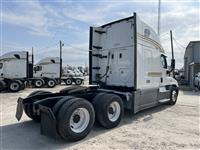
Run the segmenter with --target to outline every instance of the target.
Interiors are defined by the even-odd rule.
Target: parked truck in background
[[[24,89],[26,85],[28,86],[40,88],[43,87],[48,87],[52,88],[56,86],[60,81],[64,81],[66,85],[70,85],[74,82],[75,84],[80,85],[84,82],[82,78],[66,77],[60,76],[60,61],[59,57],[48,57],[41,60],[36,64],[34,66],[33,61],[33,55],[28,55],[30,54],[26,51],[12,51],[14,52],[9,52],[5,54],[0,57],[0,91],[3,91],[8,90],[12,92],[17,92],[20,90]]]
[[[30,76],[29,68],[30,68],[28,60],[28,52],[24,51],[13,51],[0,56],[0,91],[7,90],[11,91],[12,92],[16,92],[25,88],[25,83]]]
[[[119,20],[97,27],[90,27],[89,54],[89,81],[90,85],[86,86],[72,86],[62,89],[60,92],[54,93],[47,91],[38,91],[31,93],[27,98],[19,98],[17,107],[16,118],[20,121],[23,111],[33,120],[41,122],[41,133],[44,135],[58,136],[59,135],[64,139],[70,141],[76,141],[85,138],[91,130],[95,120],[103,127],[108,129],[116,127],[120,123],[125,108],[133,113],[162,104],[174,105],[176,103],[178,94],[178,82],[173,78],[168,76],[167,63],[165,52],[160,43],[158,36],[149,25],[140,20],[135,12],[133,16]],[[173,70],[174,61],[171,65]]]
[[[33,78],[29,78],[30,84],[34,86],[35,87],[40,88],[46,86],[52,88],[56,86],[59,82],[60,76],[60,61],[59,57],[46,57],[38,62],[38,63],[34,65],[33,70]]]

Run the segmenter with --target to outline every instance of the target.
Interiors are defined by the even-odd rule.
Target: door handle
[[[160,78],[161,83],[163,83],[163,77]]]

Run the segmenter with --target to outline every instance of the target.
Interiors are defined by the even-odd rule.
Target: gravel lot
[[[170,106],[164,105],[143,111],[135,115],[132,115],[126,112],[121,124],[116,128],[109,130],[102,128],[96,124],[90,134],[84,139],[78,142],[72,143],[66,142],[59,138],[57,139],[47,137],[40,135],[40,124],[33,122],[25,115],[23,115],[22,119],[19,123],[15,118],[16,105],[18,96],[25,97],[30,93],[37,89],[26,89],[18,93],[0,93],[1,109],[1,149],[40,149],[157,149],[196,149],[200,149],[200,92],[184,91],[180,91],[177,104],[174,106]],[[46,89],[44,90],[57,91],[65,87],[63,86],[58,86],[53,89]]]

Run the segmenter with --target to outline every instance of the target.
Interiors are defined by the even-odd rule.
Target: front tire
[[[175,105],[177,101],[178,95],[178,89],[174,87],[171,89],[170,96],[169,106],[170,105]]]
[[[58,129],[57,127],[58,132],[62,138],[68,141],[76,141],[80,140],[84,138],[88,135],[92,128],[95,120],[95,116],[94,109],[91,103],[84,99],[80,98],[75,98],[65,102],[62,106],[59,111],[57,119],[58,119]]]
[[[96,116],[97,120],[101,126],[108,129],[116,127],[120,122],[124,112],[123,104],[122,99],[118,96],[114,94],[105,94],[101,93],[95,97],[93,101],[93,102],[95,108]]]

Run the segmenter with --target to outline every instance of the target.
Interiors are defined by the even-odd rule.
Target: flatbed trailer
[[[86,86],[73,86],[67,87],[56,93],[52,93],[48,91],[35,91],[25,98],[19,98],[17,107],[16,118],[20,121],[23,111],[33,120],[41,122],[41,134],[55,137],[59,136],[68,141],[75,141],[80,140],[87,136],[91,130],[95,120],[103,127],[109,129],[118,126],[122,118],[125,108],[134,114],[142,110],[164,104],[174,105],[176,103],[178,95],[178,85],[176,80],[168,76],[169,72],[167,68],[166,56],[162,47],[159,42],[159,39],[155,32],[146,24],[140,20],[135,12],[134,15],[130,17],[115,21],[99,27],[90,27],[89,56],[89,81],[90,85]]]

